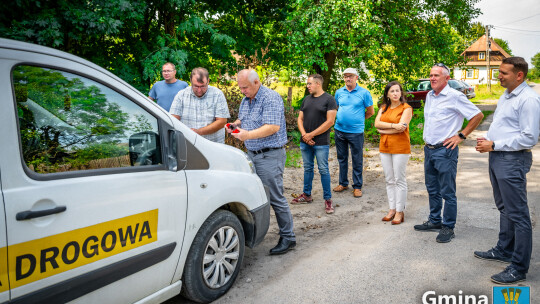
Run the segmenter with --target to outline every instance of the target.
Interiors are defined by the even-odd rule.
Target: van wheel
[[[182,294],[186,297],[194,301],[204,303],[213,301],[227,292],[234,282],[239,272],[244,254],[245,244],[243,229],[239,220],[233,213],[225,210],[218,210],[207,219],[197,234],[190,249],[186,262],[183,275],[183,290]]]

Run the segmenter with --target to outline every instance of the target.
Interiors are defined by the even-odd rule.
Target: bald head
[[[259,77],[255,70],[247,69],[239,71],[237,75],[237,79],[238,85],[242,93],[248,98],[253,99],[256,95],[261,85]]]

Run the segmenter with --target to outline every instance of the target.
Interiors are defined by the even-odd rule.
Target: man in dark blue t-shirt
[[[333,96],[325,92],[322,87],[323,83],[323,78],[320,74],[309,75],[307,82],[307,87],[310,94],[305,97],[301,106],[298,118],[298,127],[302,135],[302,141],[300,145],[302,153],[304,168],[304,181],[303,194],[292,200],[291,204],[295,204],[308,203],[312,201],[311,193],[314,174],[314,158],[316,157],[323,190],[323,197],[325,201],[325,212],[328,214],[334,213],[334,209],[331,198],[331,189],[330,176],[328,168],[328,159],[330,139],[330,128],[334,125],[337,109],[336,101]]]

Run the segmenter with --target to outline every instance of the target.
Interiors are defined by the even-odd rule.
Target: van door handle
[[[60,213],[66,211],[66,206],[58,206],[58,207],[51,209],[42,210],[36,211],[23,211],[16,214],[16,219],[17,221],[21,221],[50,215]]]

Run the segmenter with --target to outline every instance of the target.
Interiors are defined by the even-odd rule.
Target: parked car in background
[[[423,102],[425,102],[427,94],[431,89],[430,79],[420,79],[407,83],[405,86],[407,102],[414,108],[420,108]],[[473,88],[464,81],[454,79],[450,79],[448,83],[451,87],[465,94],[468,99],[474,98],[475,96],[474,88]]]
[[[476,95],[473,87],[471,86],[466,82],[462,80],[459,81],[464,85],[465,90],[462,92],[468,97],[466,98],[471,99],[475,97],[476,97]]]

